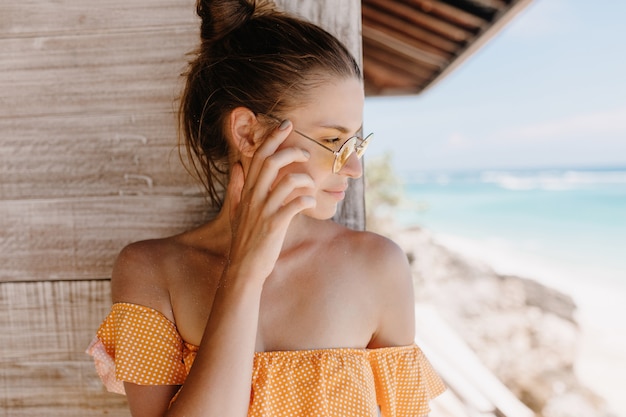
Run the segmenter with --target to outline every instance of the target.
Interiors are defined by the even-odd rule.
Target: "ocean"
[[[576,280],[581,283],[621,288],[626,291],[626,167],[507,170],[486,170],[455,172],[407,172],[400,175],[403,181],[404,201],[395,211],[394,217],[403,226],[419,225],[452,244],[460,244],[466,250],[474,248],[482,253],[486,259],[496,263],[501,260],[509,265],[516,264],[511,272],[549,271],[558,280]]]

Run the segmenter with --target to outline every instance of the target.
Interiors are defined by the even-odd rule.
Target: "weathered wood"
[[[368,55],[364,61],[366,72],[372,70],[368,66],[371,60],[382,63],[384,66],[388,66],[402,74],[408,74],[418,82],[425,82],[431,76],[430,72],[419,66],[411,65],[411,61],[402,56],[390,53],[386,48],[382,48],[376,44],[364,39],[364,46],[367,46],[369,52]]]
[[[404,86],[408,85],[410,80],[416,81],[413,77],[404,76],[393,71],[387,66],[380,62],[375,60],[371,57],[365,59],[367,66],[366,72],[371,79],[380,82],[384,82],[388,90],[393,90],[394,87],[400,89]]]
[[[104,197],[0,201],[0,256],[0,281],[49,280],[70,280],[109,277],[114,258],[124,245],[137,240],[167,236],[181,232],[208,219],[212,214],[204,197],[182,196],[177,197],[161,196],[119,196],[115,197]]]
[[[378,30],[371,27],[363,28],[363,38],[370,42],[380,45],[386,45],[389,49],[414,61],[421,63],[423,66],[431,68],[441,68],[448,62],[445,58],[437,54],[430,53],[412,45],[406,44],[391,36],[384,31]]]
[[[367,3],[380,9],[394,14],[407,20],[407,21],[423,27],[447,38],[457,42],[464,42],[468,40],[472,37],[472,32],[453,25],[441,19],[418,10],[410,6],[396,2],[392,2],[385,0],[367,0]]]
[[[441,18],[453,23],[464,27],[471,30],[475,30],[483,26],[487,21],[477,16],[462,10],[456,7],[443,2],[428,0],[402,0],[411,5],[415,5],[425,12]]]
[[[340,1],[330,0],[275,0],[275,3],[284,10],[306,19],[317,24],[336,36],[348,49],[356,58],[361,63],[362,49],[360,33],[361,29],[361,0],[344,0]]]
[[[0,194],[4,200],[58,198],[127,195],[186,195],[200,192],[199,182],[188,175],[180,161],[178,152],[174,116],[171,111],[153,113],[59,116],[0,119]]]
[[[96,3],[79,0],[7,0],[0,4],[0,224],[0,331],[4,338],[0,348],[0,416],[129,416],[124,397],[107,393],[97,377],[90,358],[83,353],[110,306],[108,278],[115,256],[128,242],[174,234],[207,220],[212,214],[206,200],[198,193],[198,185],[185,173],[177,158],[174,102],[180,91],[187,53],[196,46],[199,27],[194,8],[195,0],[104,0]],[[316,22],[340,37],[360,61],[360,1],[280,0],[286,8]],[[354,228],[364,228],[363,181],[358,180],[337,218]]]
[[[121,31],[125,33],[154,28],[164,29],[190,25],[194,27],[198,25],[198,20],[195,14],[195,0],[153,0],[149,2],[143,1],[111,0],[91,2],[87,3],[83,0],[57,0],[53,1],[31,0],[3,0],[0,4],[0,38],[9,37],[23,37],[47,35]]]
[[[125,397],[106,392],[95,371],[91,358],[84,353],[98,326],[110,308],[109,281],[87,281],[83,282],[60,282],[0,283],[0,331],[3,336],[0,346],[0,416],[23,417],[53,416],[84,417],[106,415],[129,416]]]
[[[49,37],[0,39],[0,46],[0,118],[8,118],[74,114],[94,114],[121,113],[132,114],[149,111],[172,111],[174,99],[178,96],[181,85],[179,75],[185,67],[185,54],[193,48],[196,30],[152,30],[133,33],[109,33],[77,36],[57,36]]]
[[[440,57],[447,61],[449,61],[453,56],[452,54],[435,47],[413,35],[405,34],[403,30],[401,30],[401,24],[395,25],[395,29],[388,25],[399,19],[392,18],[388,24],[381,24],[371,20],[365,32],[369,33],[371,31],[382,32],[386,34],[391,34],[396,41],[399,41],[411,47],[422,51],[426,54]]]
[[[425,30],[395,15],[380,13],[380,11],[366,4],[363,4],[362,11],[363,19],[368,21],[368,26],[374,23],[382,25],[388,30],[401,33],[413,39],[418,40],[439,50],[452,54],[458,49],[459,45],[455,42],[442,36],[436,34],[430,31]]]

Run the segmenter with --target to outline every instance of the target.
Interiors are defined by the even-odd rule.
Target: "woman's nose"
[[[345,165],[342,167],[338,173],[355,179],[361,177],[363,173],[363,169],[362,162],[354,151],[348,158]]]

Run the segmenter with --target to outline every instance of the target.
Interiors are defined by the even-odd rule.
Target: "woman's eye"
[[[329,144],[336,144],[340,142],[342,140],[339,138],[331,138],[327,139],[324,139],[325,142]]]

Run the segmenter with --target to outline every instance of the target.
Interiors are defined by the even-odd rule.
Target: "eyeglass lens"
[[[353,137],[344,143],[336,155],[333,170],[336,173],[340,171],[347,162],[352,153],[356,151],[358,158],[361,158],[365,151],[373,135],[371,133],[363,140],[357,146],[357,138]]]

